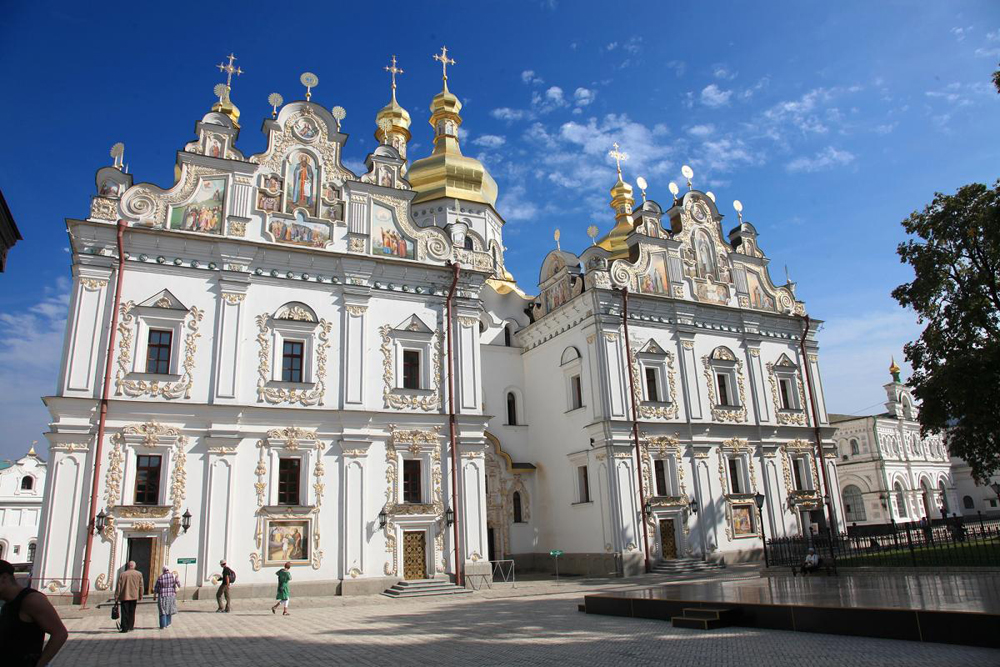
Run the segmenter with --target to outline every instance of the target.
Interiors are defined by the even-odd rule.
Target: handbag
[[[119,605],[117,601],[116,601],[113,606],[111,610],[111,620],[117,620],[120,618],[120,614]]]

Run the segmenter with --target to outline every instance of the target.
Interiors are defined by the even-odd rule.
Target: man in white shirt
[[[817,571],[820,566],[820,558],[816,553],[814,548],[809,548],[802,567],[801,570],[802,574],[806,574]]]

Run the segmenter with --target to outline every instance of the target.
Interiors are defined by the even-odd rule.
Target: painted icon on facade
[[[310,520],[268,520],[266,530],[267,537],[265,559],[266,564],[280,564],[288,561],[295,562],[310,562]]]
[[[201,181],[198,185],[192,198],[188,203],[178,206],[174,206],[170,208],[169,225],[170,229],[217,234],[221,234],[223,225],[223,214],[226,186],[226,178],[210,178]]]
[[[763,281],[758,274],[753,271],[747,270],[747,282],[750,298],[750,302],[753,308],[772,311],[775,311],[775,300],[764,290]]]
[[[743,537],[756,535],[756,531],[754,527],[753,506],[749,504],[732,505],[732,518],[733,532],[735,537]]]
[[[285,193],[285,213],[292,213],[298,209],[305,209],[306,214],[316,218],[316,205],[319,193],[318,172],[315,160],[312,156],[304,152],[296,152],[289,157],[286,174]]]
[[[398,230],[393,213],[389,208],[375,204],[372,213],[372,253],[376,255],[383,255],[411,259],[415,259],[415,245],[413,241],[403,236]]]
[[[651,256],[649,266],[645,273],[640,277],[639,284],[639,288],[641,292],[660,294],[667,294],[669,286],[666,272],[665,257],[663,254],[656,254]]]
[[[294,220],[271,217],[268,223],[268,230],[276,242],[318,248],[323,248],[330,240],[330,230],[328,224],[307,221],[300,210],[298,211]]]

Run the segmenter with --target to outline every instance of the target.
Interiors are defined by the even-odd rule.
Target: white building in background
[[[993,518],[1000,516],[1000,498],[992,485],[1000,483],[1000,474],[995,474],[980,484],[973,478],[970,466],[963,460],[957,457],[952,457],[951,462],[952,475],[955,481],[956,495],[959,503],[957,511],[968,517],[975,517],[981,514]]]
[[[889,370],[893,381],[883,386],[887,394],[886,412],[873,416],[831,415],[831,421],[836,428],[840,485],[846,526],[857,525],[913,522],[925,517],[936,519],[959,512],[951,466],[951,458],[941,435],[922,436],[918,416],[918,409],[910,389],[900,381],[900,370],[893,360]]]
[[[32,447],[26,455],[15,462],[5,461],[0,462],[0,558],[16,564],[33,562],[36,554],[36,547],[47,467],[47,463],[39,458]]]
[[[579,255],[555,249],[541,265],[537,297],[526,295],[504,266],[503,217],[495,208],[498,186],[481,163],[460,153],[460,103],[445,84],[432,102],[433,154],[408,163],[409,115],[395,98],[377,114],[378,142],[359,176],[342,165],[342,115],[309,100],[289,103],[263,122],[267,150],[247,157],[236,148],[239,113],[227,94],[196,126],[197,138],[177,154],[177,182],[168,189],[138,182],[115,166],[100,169],[88,219],[68,220],[74,284],[58,390],[48,398],[52,468],[41,537],[41,584],[58,589],[82,574],[92,476],[97,463],[99,508],[107,521],[94,543],[90,585],[105,593],[129,558],[146,570],[194,556],[196,585],[211,585],[222,557],[238,570],[240,585],[274,586],[272,568],[291,560],[299,592],[379,592],[397,580],[490,572],[486,560],[513,559],[523,567],[549,567],[549,550],[563,550],[562,571],[641,571],[647,550],[651,561],[682,556],[734,560],[759,556],[762,536],[797,534],[823,521],[823,478],[831,479],[834,515],[840,516],[832,430],[826,417],[814,332],[803,338],[804,303],[795,299],[793,284],[773,285],[753,226],[742,220],[725,235],[713,195],[691,189],[664,210],[652,200],[633,210],[632,188],[619,175],[611,191],[611,231]],[[95,439],[110,319],[118,314],[106,435],[99,461]],[[123,226],[123,284],[116,312],[117,223]],[[817,461],[811,402],[815,401],[826,455]],[[633,404],[638,418],[641,457],[632,439]],[[621,286],[630,293],[626,337]],[[762,527],[753,498],[764,496]],[[450,444],[453,409],[457,457]]]

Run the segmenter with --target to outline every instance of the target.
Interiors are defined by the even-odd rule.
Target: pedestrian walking
[[[16,579],[13,564],[0,559],[0,599],[4,603],[0,610],[0,644],[2,648],[3,664],[13,667],[42,667],[49,664],[66,642],[68,633],[58,614],[45,595],[36,590],[22,586]],[[49,635],[48,643],[44,642],[45,634]]]
[[[229,613],[231,609],[230,598],[230,589],[231,585],[235,580],[235,574],[233,570],[228,567],[226,560],[220,560],[220,566],[222,567],[221,582],[216,595],[218,608],[216,613]],[[224,608],[222,602],[223,596],[225,599],[225,606]]]
[[[176,576],[171,573],[168,567],[164,566],[163,572],[158,578],[154,586],[154,594],[156,597],[159,613],[159,626],[161,630],[169,626],[172,620],[172,615],[177,613],[176,596],[176,591],[180,584]]]
[[[134,629],[136,606],[143,596],[144,582],[142,573],[137,570],[135,561],[129,561],[126,569],[119,577],[117,588],[117,600],[120,605],[120,632],[126,633]]]
[[[272,614],[276,613],[276,609],[280,606],[284,606],[283,615],[290,615],[288,611],[289,597],[290,599],[289,587],[291,562],[286,562],[283,568],[276,573],[278,581],[276,597],[277,602],[271,608]]]

